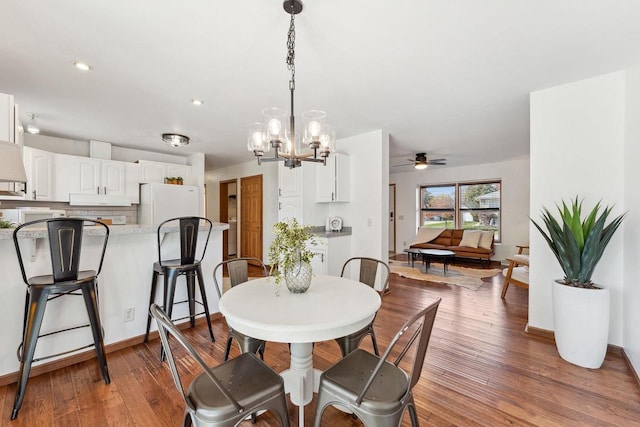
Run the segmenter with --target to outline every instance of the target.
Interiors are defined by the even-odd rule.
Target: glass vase
[[[286,285],[290,292],[295,293],[303,293],[307,291],[310,286],[312,277],[312,268],[310,263],[299,260],[289,269],[284,269],[284,277]]]

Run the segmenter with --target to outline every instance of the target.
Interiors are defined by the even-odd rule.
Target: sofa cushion
[[[482,233],[480,230],[464,230],[462,238],[458,246],[468,247],[473,248],[478,248],[478,244]]]
[[[478,246],[479,247],[487,249],[491,249],[493,245],[494,236],[494,232],[492,231],[482,231]]]

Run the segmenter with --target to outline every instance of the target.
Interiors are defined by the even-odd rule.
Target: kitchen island
[[[107,349],[124,347],[141,341],[145,332],[153,263],[158,259],[157,240],[157,225],[115,225],[110,227],[110,233],[102,271],[99,277],[99,302],[101,321],[104,331],[104,342]],[[26,286],[23,281],[12,237],[13,229],[0,229],[0,322],[3,326],[0,331],[0,385],[15,381],[19,363],[16,357],[16,350],[21,341]],[[86,323],[87,316],[82,298],[64,297],[48,303],[43,323],[41,334],[53,330]],[[218,298],[214,286],[212,272],[214,268],[222,259],[222,232],[230,227],[227,223],[214,223],[202,268],[205,280],[210,313],[218,313]],[[32,232],[19,242],[30,245],[33,261],[28,256],[24,261],[28,276],[50,273],[50,258],[46,230]],[[36,357],[59,352],[92,342],[89,327],[38,339]],[[83,239],[83,256],[94,260],[99,252],[99,229],[87,229]],[[179,258],[178,231],[176,226],[163,236],[162,245],[175,250],[166,252],[167,257]],[[186,300],[186,288],[183,278],[179,278],[175,301]],[[187,304],[174,305],[174,319],[188,314]],[[161,303],[162,286],[158,286],[157,302]],[[84,351],[95,358],[95,352],[92,348]],[[97,266],[81,264],[81,268],[96,268]],[[200,232],[200,240],[206,239],[206,232]]]

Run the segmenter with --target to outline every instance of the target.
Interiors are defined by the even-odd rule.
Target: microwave
[[[65,217],[66,215],[65,210],[39,209],[24,209],[16,208],[14,209],[0,209],[0,219],[7,221],[13,224],[22,224],[36,220],[52,218]]]

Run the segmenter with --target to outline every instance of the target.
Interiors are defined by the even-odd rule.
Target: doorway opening
[[[238,202],[237,195],[238,185],[236,179],[220,181],[220,222],[229,223],[229,229],[223,231],[223,260],[237,257],[238,249],[238,230],[237,226],[238,214]]]
[[[389,245],[389,254],[396,254],[396,221],[395,217],[396,205],[396,183],[392,184],[389,184]]]

